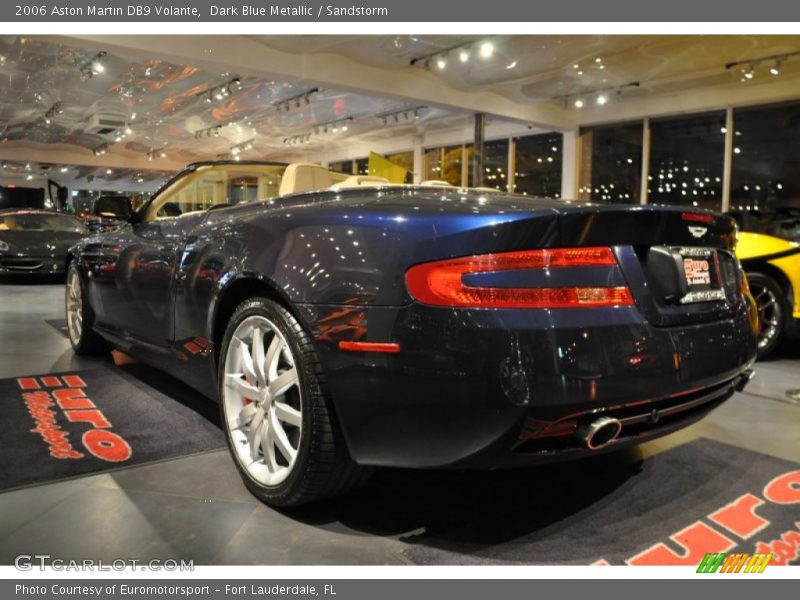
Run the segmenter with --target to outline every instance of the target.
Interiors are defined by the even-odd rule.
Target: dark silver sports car
[[[69,248],[88,233],[86,226],[77,219],[71,216],[50,211],[33,209],[11,209],[0,211],[0,275],[27,273],[32,274],[64,274],[66,269],[66,258]]]

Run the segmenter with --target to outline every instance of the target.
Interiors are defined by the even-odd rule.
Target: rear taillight
[[[610,247],[591,247],[586,248],[544,249],[489,254],[449,259],[416,265],[406,272],[406,285],[411,296],[420,303],[436,306],[474,308],[584,308],[634,305],[634,300],[628,287],[484,287],[464,285],[463,276],[478,273],[538,269],[546,269],[580,267],[610,267],[618,264]]]

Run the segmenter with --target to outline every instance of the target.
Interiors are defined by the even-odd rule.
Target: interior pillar
[[[484,143],[486,116],[484,113],[476,113],[474,116],[474,147],[472,163],[473,171],[473,180],[471,183],[472,187],[482,187],[484,179]]]

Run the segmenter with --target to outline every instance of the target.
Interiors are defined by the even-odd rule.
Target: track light
[[[474,41],[466,42],[456,45],[411,59],[410,66],[420,66],[430,71],[432,64],[440,71],[444,70],[447,66],[448,56],[457,56],[459,62],[463,64],[468,62],[472,55],[478,56],[482,59],[487,60],[491,59],[495,54],[497,48],[494,41],[488,39],[481,41]],[[506,64],[506,69],[512,69],[517,65],[516,60]]]
[[[80,76],[82,80],[90,79],[95,75],[104,73],[106,71],[104,64],[100,61],[108,54],[104,51],[100,51],[90,59],[79,67]]]
[[[399,124],[401,116],[406,121],[410,121],[413,114],[414,121],[415,120],[419,119],[422,111],[427,109],[429,107],[422,105],[419,106],[403,108],[398,110],[386,112],[375,115],[376,118],[381,120],[383,126],[386,126],[391,121]]]
[[[740,81],[745,82],[752,80],[754,78],[756,69],[763,63],[773,63],[769,70],[771,75],[776,76],[781,75],[781,66],[783,62],[795,57],[800,56],[800,50],[788,53],[765,56],[728,63],[724,66],[727,71],[736,68],[741,67],[740,72],[741,72]]]
[[[250,139],[246,141],[235,145],[231,147],[231,153],[238,161],[238,156],[244,152],[248,150],[252,149],[254,140]]]
[[[277,112],[286,111],[284,112],[289,112],[293,106],[298,109],[304,104],[307,106],[311,104],[311,95],[321,92],[319,88],[313,88],[306,91],[274,103],[272,104]]]
[[[93,149],[93,154],[96,156],[104,155],[107,151],[109,146],[108,143],[104,143],[97,146]]]
[[[568,108],[581,109],[585,107],[593,96],[594,102],[597,106],[604,106],[609,103],[612,94],[622,97],[624,91],[630,88],[637,88],[640,84],[638,81],[611,88],[605,88],[592,90],[588,90],[577,93],[554,97],[553,100],[559,100],[564,103],[564,106]]]
[[[213,86],[204,91],[198,93],[197,96],[203,98],[206,103],[213,103],[215,100],[220,101],[229,96],[235,91],[241,90],[243,86],[240,78],[235,77],[227,82]]]
[[[152,161],[156,158],[160,157],[161,158],[166,158],[167,155],[164,147],[152,150],[148,154],[148,161]]]

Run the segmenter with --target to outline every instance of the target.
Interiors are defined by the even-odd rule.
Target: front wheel
[[[327,395],[324,376],[311,339],[288,310],[266,298],[253,298],[241,304],[230,319],[222,344],[219,365],[219,391],[222,423],[237,468],[250,491],[267,504],[278,506],[295,506],[348,491],[363,481],[364,471],[351,460],[347,452]]]
[[[67,270],[65,297],[65,314],[69,339],[75,353],[81,355],[96,355],[109,351],[106,343],[93,329],[95,315],[86,298],[84,287],[76,264],[73,260]]]
[[[752,296],[755,300],[759,318],[758,335],[758,358],[763,359],[769,356],[779,344],[787,323],[787,302],[781,286],[772,278],[762,273],[755,272],[746,274]]]

